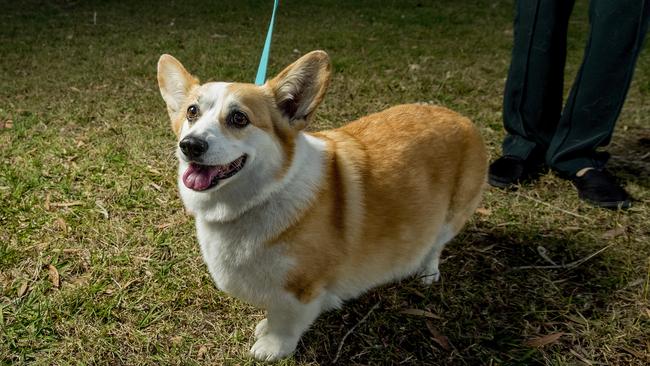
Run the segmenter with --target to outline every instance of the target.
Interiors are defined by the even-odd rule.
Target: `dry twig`
[[[381,302],[377,302],[360,321],[355,324],[343,337],[338,347],[336,355],[332,362],[334,365],[340,357],[345,340],[349,337],[356,328],[366,320],[375,309],[379,307],[380,303]]]
[[[614,243],[606,246],[591,254],[586,257],[580,259],[566,264],[554,265],[534,265],[514,267],[513,266],[512,270],[530,269],[573,269],[577,267],[614,245]]]
[[[541,200],[522,194],[518,192],[517,191],[516,195],[546,206],[567,214],[592,222],[594,221],[592,218],[569,211],[550,204]]]

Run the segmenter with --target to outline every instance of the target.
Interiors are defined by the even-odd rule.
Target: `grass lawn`
[[[156,63],[161,53],[171,53],[202,80],[253,81],[273,1],[99,1],[2,1],[0,5],[0,364],[203,365],[254,364],[247,356],[255,324],[264,317],[261,311],[217,291],[204,265],[195,238],[192,219],[184,214],[176,187],[175,141],[156,82]],[[443,254],[442,281],[427,289],[414,278],[379,288],[321,317],[303,338],[294,357],[281,363],[288,365],[343,364],[451,364],[649,365],[650,361],[650,59],[647,49],[639,59],[636,74],[609,150],[614,156],[609,164],[638,201],[627,213],[599,210],[579,201],[571,184],[550,174],[514,193],[489,189],[477,214]],[[495,158],[503,135],[501,103],[512,38],[513,1],[486,0],[430,1],[284,1],[279,8],[269,71],[272,75],[309,50],[324,49],[330,54],[335,70],[330,90],[311,128],[330,128],[397,103],[424,102],[445,105],[474,119]],[[567,82],[576,74],[588,27],[587,0],[578,0],[570,28]],[[578,264],[560,269],[518,268],[549,265],[549,261]]]

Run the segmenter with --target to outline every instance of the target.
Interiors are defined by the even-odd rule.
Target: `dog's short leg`
[[[438,282],[440,278],[439,265],[439,261],[442,250],[442,247],[434,246],[426,256],[422,267],[421,275],[421,279],[422,283],[426,285],[430,285],[434,282]]]
[[[280,303],[277,303],[267,310],[267,318],[262,320],[257,326],[255,333],[257,340],[250,351],[251,355],[259,360],[266,361],[274,361],[290,355],[294,351],[301,336],[309,327],[321,312],[322,306],[322,296],[309,303],[302,303],[289,294],[287,300]]]
[[[439,233],[435,243],[425,257],[422,263],[421,279],[423,284],[430,285],[434,282],[438,282],[440,278],[439,263],[441,254],[446,244],[453,238],[455,234],[451,227],[446,224]]]
[[[254,333],[254,336],[256,340],[263,336],[267,334],[268,330],[268,320],[269,319],[265,318],[259,322],[256,326]]]

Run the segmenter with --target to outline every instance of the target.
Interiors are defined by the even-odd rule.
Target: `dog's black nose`
[[[192,136],[187,136],[180,141],[179,146],[181,150],[187,157],[191,159],[198,158],[208,150],[208,142],[202,139]]]

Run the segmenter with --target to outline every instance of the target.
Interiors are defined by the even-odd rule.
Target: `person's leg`
[[[514,41],[511,63],[505,88],[503,110],[504,126],[508,134],[503,145],[504,155],[514,155],[526,159],[537,145],[545,150],[555,132],[555,128],[561,112],[563,88],[563,78],[566,54],[566,40],[569,17],[573,7],[573,1],[557,0],[552,1],[542,0],[518,0],[516,4],[517,10],[514,26]]]
[[[572,180],[581,199],[605,208],[626,208],[630,206],[630,197],[611,174],[603,169],[610,154],[597,151],[599,147],[606,146],[610,140],[632,78],[635,64],[647,29],[650,10],[649,0],[592,0],[590,4],[590,20],[591,26],[583,61],[568,98],[555,134],[547,151],[546,159],[548,164],[562,177]]]
[[[516,12],[514,24],[514,39],[511,64],[509,70],[504,95],[503,112],[504,124],[507,134],[503,143],[503,157],[492,164],[490,171],[490,181],[493,185],[502,187],[516,182],[526,174],[527,163],[535,165],[543,161],[545,152],[555,132],[555,128],[561,112],[563,87],[563,76],[566,53],[566,37],[568,22],[573,6],[573,0],[517,0],[516,5]]]
[[[591,26],[583,61],[569,95],[561,118],[546,154],[547,163],[564,178],[573,178],[578,171],[586,167],[602,168],[607,160],[609,154],[596,152],[596,148],[608,145],[632,78],[634,67],[647,29],[650,5],[648,0],[592,0],[590,4],[590,20]]]

